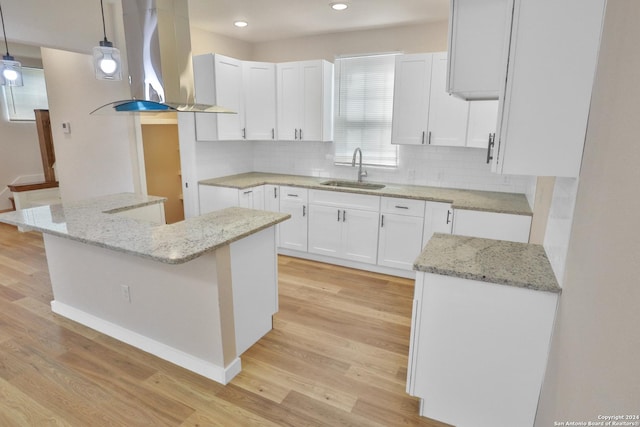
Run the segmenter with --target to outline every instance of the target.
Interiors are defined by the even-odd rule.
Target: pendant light
[[[23,86],[22,70],[21,63],[15,60],[15,58],[9,54],[8,41],[7,43],[6,30],[2,11],[2,7],[0,4],[0,17],[2,24],[4,38],[6,50],[6,55],[3,55],[2,59],[0,62],[0,85],[13,86]]]
[[[120,51],[117,48],[113,47],[113,43],[108,40],[106,34],[106,28],[104,14],[103,0],[100,0],[104,38],[99,42],[99,46],[93,47],[94,66],[97,80],[122,80]]]

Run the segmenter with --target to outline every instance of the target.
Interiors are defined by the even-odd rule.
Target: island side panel
[[[278,310],[277,263],[276,240],[276,227],[270,227],[243,239],[230,244],[231,254],[233,299],[236,341],[236,351],[239,356],[272,329],[272,317]]]
[[[557,302],[558,294],[434,274],[418,272],[420,279],[416,281],[414,308],[419,307],[419,327],[412,339],[410,363],[409,393],[421,398],[421,415],[458,426],[499,426],[533,425],[538,398],[545,370]]]
[[[173,265],[153,261],[119,252],[50,235],[43,234],[54,298],[52,309],[57,313],[219,382],[226,383],[240,370],[239,358],[230,363],[224,363],[220,306],[231,302],[220,300],[217,278],[217,261],[214,253],[209,253],[183,264]]]

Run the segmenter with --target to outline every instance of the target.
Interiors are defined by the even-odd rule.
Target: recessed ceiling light
[[[243,28],[248,26],[248,23],[245,21],[236,21],[235,20],[234,25],[239,28]]]
[[[348,5],[349,4],[336,2],[337,3],[330,3],[330,6],[335,10],[340,11],[344,10],[348,8]]]

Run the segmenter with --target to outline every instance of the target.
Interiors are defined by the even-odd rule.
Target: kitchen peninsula
[[[241,369],[240,355],[272,328],[272,316],[277,310],[277,270],[275,225],[289,218],[287,214],[233,207],[168,225],[164,225],[163,198],[124,193],[80,201],[26,209],[0,215],[0,221],[43,233],[54,299],[51,304],[54,312],[223,384],[231,380]]]

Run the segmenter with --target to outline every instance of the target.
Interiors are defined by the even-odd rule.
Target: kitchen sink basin
[[[383,184],[378,184],[359,182],[355,181],[337,180],[332,180],[323,182],[319,184],[324,186],[339,187],[352,188],[359,189],[372,190],[376,190],[384,188],[386,186]]]

